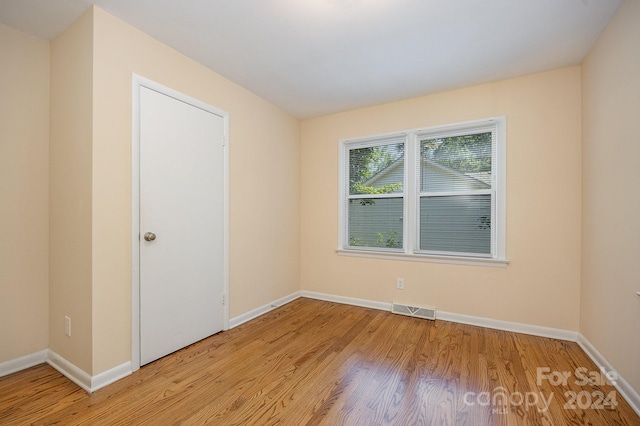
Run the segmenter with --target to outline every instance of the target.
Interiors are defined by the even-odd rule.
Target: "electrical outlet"
[[[70,336],[71,336],[71,321],[70,317],[66,316],[65,317],[65,335]]]
[[[397,289],[404,289],[405,287],[405,285],[404,278],[397,278]]]

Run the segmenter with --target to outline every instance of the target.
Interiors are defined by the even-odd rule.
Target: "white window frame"
[[[372,147],[388,145],[389,144],[400,143],[399,139],[404,139],[405,148],[404,159],[404,180],[402,193],[397,192],[386,194],[366,194],[350,195],[348,188],[348,177],[343,169],[346,181],[346,185],[343,189],[344,198],[343,203],[343,215],[346,221],[346,212],[349,200],[366,199],[403,198],[403,224],[407,217],[406,212],[408,205],[408,194],[406,185],[407,173],[407,156],[406,151],[409,144],[406,133],[393,133],[377,137],[375,139],[353,140],[346,144],[342,154],[346,156],[346,161],[349,161],[347,152],[351,149],[357,149],[363,147]],[[358,246],[350,246],[348,236],[344,234],[344,249],[372,252],[404,253],[406,249],[407,227],[403,225],[403,249],[393,248]],[[341,162],[344,168],[348,165],[344,162]],[[345,233],[346,231],[346,222],[345,223]]]
[[[483,119],[375,135],[361,138],[343,139],[339,141],[339,204],[338,245],[337,254],[346,256],[365,257],[384,259],[469,265],[505,267],[508,263],[506,255],[506,116]],[[419,211],[420,189],[418,182],[417,162],[419,155],[419,141],[429,137],[465,133],[490,128],[495,128],[495,135],[492,162],[492,202],[491,255],[455,254],[423,251],[419,250]],[[348,172],[349,150],[353,148],[383,144],[384,140],[405,136],[405,149],[403,194],[393,194],[394,197],[404,197],[403,224],[403,249],[391,249],[371,247],[349,246],[347,223],[348,189],[349,179]]]

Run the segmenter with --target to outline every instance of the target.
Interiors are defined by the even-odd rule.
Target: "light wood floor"
[[[0,379],[0,424],[96,424],[119,425],[137,424],[292,425],[314,424],[337,425],[556,425],[640,425],[640,419],[611,385],[577,385],[576,369],[583,367],[587,373],[599,371],[581,349],[574,343],[439,321],[422,320],[395,315],[386,312],[302,298],[290,303],[246,324],[211,337],[146,366],[128,377],[89,395],[47,365],[38,366]],[[571,374],[565,384],[552,385],[548,379],[539,380],[537,368],[548,368],[552,379],[565,371]]]

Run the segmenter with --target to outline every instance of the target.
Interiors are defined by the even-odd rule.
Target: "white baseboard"
[[[472,316],[442,311],[436,311],[436,318],[442,320],[500,330],[551,338],[575,342],[578,340],[578,332],[534,325],[505,321],[482,317]],[[391,311],[392,304],[388,303],[317,292],[302,290],[255,309],[230,320],[231,328],[253,319],[282,305],[290,302],[300,297],[305,297],[320,300],[369,308],[387,311]]]
[[[356,298],[335,295],[309,291],[301,291],[301,297],[305,297],[320,300],[363,307],[387,311],[391,311],[392,304],[390,303],[380,302]]]
[[[91,392],[91,376],[87,373],[62,357],[52,350],[48,350],[47,363],[89,393]]]
[[[600,370],[601,368],[606,372],[616,372],[617,378],[615,381],[614,386],[618,391],[634,410],[640,416],[640,395],[624,378],[619,375],[615,369],[597,349],[581,334],[578,335],[577,343],[592,360]]]
[[[131,374],[131,363],[127,362],[95,376],[90,375],[61,356],[51,350],[48,350],[47,363],[89,393],[91,393],[118,380]]]
[[[119,380],[131,374],[132,374],[132,365],[130,361],[129,361],[108,370],[97,375],[92,377],[91,382],[91,388],[90,392],[93,392]]]
[[[465,315],[436,310],[436,319],[500,330],[509,331],[539,336],[571,341],[576,342],[578,333],[572,331],[505,321],[497,320],[488,318]],[[301,296],[315,299],[358,306],[390,311],[393,304],[362,299],[353,298],[322,293],[306,291],[302,291]]]
[[[47,359],[47,349],[40,351],[24,356],[11,360],[0,363],[0,377],[1,377],[26,369],[39,364],[45,363]]]
[[[578,336],[577,332],[528,324],[498,320],[489,318],[465,315],[441,311],[436,311],[436,319],[440,320],[453,322],[493,329],[513,332],[568,341],[576,342]]]
[[[270,311],[301,297],[301,292],[298,291],[269,303],[252,310],[243,314],[230,319],[229,324],[229,328],[233,328],[258,317]]]

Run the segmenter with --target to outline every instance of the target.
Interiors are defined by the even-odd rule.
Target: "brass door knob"
[[[147,241],[154,241],[156,239],[156,235],[154,233],[150,232],[146,232],[144,235],[144,239]]]

